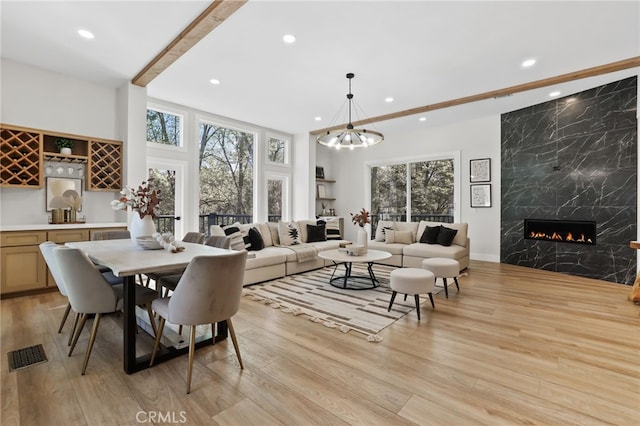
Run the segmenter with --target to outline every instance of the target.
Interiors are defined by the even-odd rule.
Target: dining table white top
[[[233,253],[232,250],[218,248],[202,244],[180,242],[186,248],[181,252],[173,253],[164,249],[152,250],[144,249],[131,239],[115,239],[111,240],[86,241],[78,242],[66,242],[66,246],[79,249],[86,253],[93,262],[109,267],[116,276],[123,277],[152,272],[156,273],[175,270],[187,266],[192,259],[197,256],[213,256]]]

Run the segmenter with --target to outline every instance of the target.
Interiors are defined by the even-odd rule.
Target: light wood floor
[[[352,425],[597,424],[640,425],[640,307],[625,301],[631,287],[514,266],[473,261],[467,275],[460,278],[460,293],[451,286],[449,299],[438,293],[435,312],[425,303],[420,323],[413,312],[381,332],[384,341],[372,344],[357,334],[345,334],[244,298],[234,322],[246,368],[241,372],[230,341],[201,349],[196,354],[191,395],[185,395],[186,355],[133,375],[122,373],[120,319],[114,315],[103,322],[85,377],[79,374],[88,336],[86,329],[73,356],[66,357],[69,323],[61,335],[55,334],[66,300],[54,293],[1,301],[2,425],[126,425],[162,423],[217,425]],[[9,374],[5,352],[43,342],[49,362]]]

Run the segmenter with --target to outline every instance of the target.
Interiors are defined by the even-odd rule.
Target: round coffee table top
[[[364,262],[374,262],[390,258],[392,255],[386,251],[368,249],[367,253],[358,256],[350,255],[337,249],[329,250],[318,252],[318,257],[336,262],[349,262],[353,263]]]

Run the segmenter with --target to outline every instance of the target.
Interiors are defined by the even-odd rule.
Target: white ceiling
[[[640,1],[586,1],[496,1],[408,1],[250,1],[148,85],[148,96],[290,133],[300,133],[344,122],[345,116],[334,117],[346,100],[348,71],[356,74],[351,86],[361,112],[354,119],[380,115],[551,77],[640,55]],[[209,1],[0,1],[1,57],[117,88],[131,79],[208,5]],[[424,114],[427,120],[421,123],[416,116],[373,124],[373,128],[384,132],[406,130],[508,111],[549,100],[548,93],[558,89],[565,95],[639,73],[637,68],[626,71]],[[96,35],[90,42],[75,35],[78,28],[87,28]],[[292,46],[284,44],[281,37],[289,32],[298,38]],[[531,56],[537,60],[535,67],[523,69],[520,63]],[[222,81],[217,87],[209,83],[211,77]],[[383,100],[388,96],[395,98],[391,104]]]

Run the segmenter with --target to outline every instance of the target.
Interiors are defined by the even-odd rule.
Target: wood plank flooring
[[[133,375],[122,372],[121,316],[113,315],[104,319],[85,376],[79,375],[89,333],[86,327],[73,356],[68,358],[66,342],[71,325],[68,321],[62,334],[55,333],[67,301],[56,293],[1,300],[1,425],[91,425],[178,424],[209,425],[547,425],[640,425],[640,306],[627,302],[628,286],[509,265],[472,261],[467,275],[460,278],[460,293],[452,286],[447,300],[442,292],[435,297],[436,309],[425,303],[419,323],[414,311],[380,333],[384,341],[372,344],[356,333],[345,334],[301,318],[286,314],[255,301],[243,299],[239,313],[233,318],[246,370],[240,370],[230,340],[200,350],[196,353],[191,395],[185,395],[186,355]],[[49,362],[11,373],[7,372],[6,352],[39,343],[44,345]],[[151,344],[141,333],[142,346]]]

